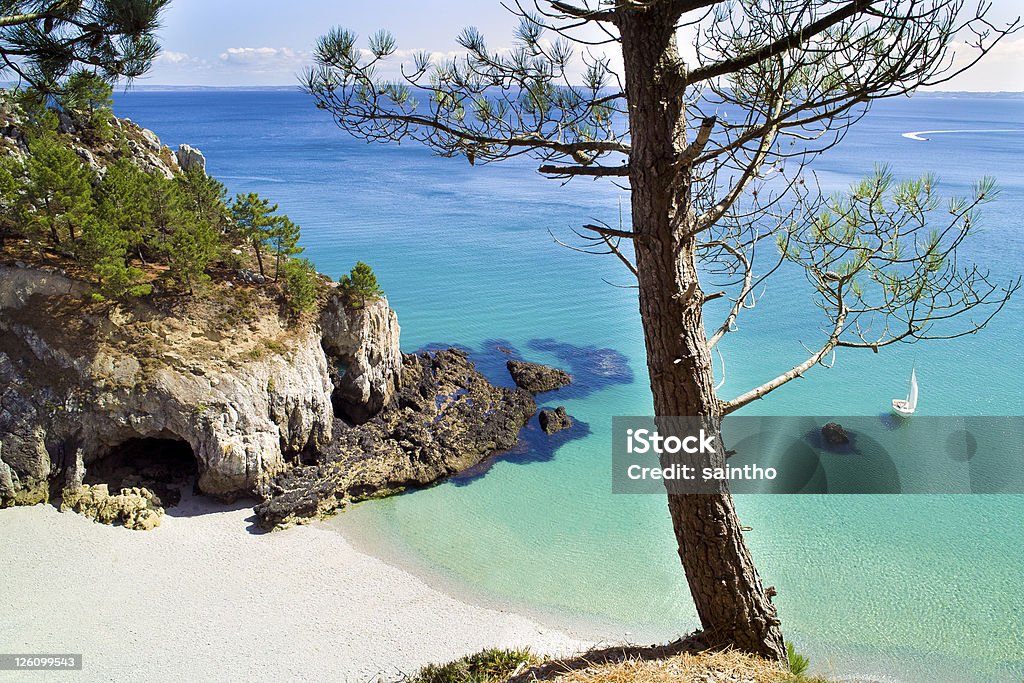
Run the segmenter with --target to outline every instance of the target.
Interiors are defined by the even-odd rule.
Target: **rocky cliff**
[[[397,320],[383,298],[350,317],[331,294],[318,322],[295,329],[285,328],[277,315],[262,315],[238,326],[229,324],[233,302],[168,312],[141,301],[130,306],[83,305],[85,286],[59,273],[0,265],[0,497],[5,502],[32,502],[45,497],[51,479],[63,485],[79,485],[87,467],[131,440],[150,439],[186,442],[198,461],[200,491],[225,499],[254,492],[261,477],[278,471],[304,451],[314,452],[330,440],[334,418],[332,368],[344,363],[369,391],[367,401],[387,402],[401,372]],[[357,406],[350,393],[345,393],[346,405]]]

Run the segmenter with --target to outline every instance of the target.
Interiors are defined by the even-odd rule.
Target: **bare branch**
[[[629,176],[629,166],[625,165],[617,167],[595,166],[563,166],[543,165],[537,170],[542,174],[558,177],[577,176],[607,177],[610,176]]]

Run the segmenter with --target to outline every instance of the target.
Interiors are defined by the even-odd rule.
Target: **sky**
[[[343,26],[365,37],[384,27],[396,36],[400,50],[407,54],[420,50],[447,55],[459,49],[454,37],[466,26],[474,25],[484,33],[492,50],[510,46],[516,21],[496,0],[172,0],[159,33],[163,51],[149,75],[139,81],[139,85],[254,86],[295,85],[304,67],[309,64],[318,37],[334,26]],[[1024,91],[1024,31],[1007,38],[975,68],[942,86],[941,90],[986,91]],[[1024,4],[1018,0],[992,0],[990,16],[996,24],[1008,22],[1024,12]]]

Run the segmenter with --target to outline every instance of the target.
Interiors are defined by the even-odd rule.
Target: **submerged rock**
[[[507,365],[508,370],[517,386],[534,394],[556,390],[570,384],[572,380],[571,376],[563,370],[543,365],[516,360],[508,360]]]
[[[254,508],[261,527],[269,529],[284,527],[328,514],[352,501],[389,494],[410,487],[424,486],[477,464],[492,453],[513,448],[521,430],[537,410],[533,398],[524,390],[492,386],[461,350],[452,349],[405,357],[402,381],[388,408],[361,425],[336,424],[332,442],[315,464],[292,467],[269,480],[261,492],[266,500]]]
[[[572,419],[568,416],[564,406],[560,406],[554,409],[547,409],[541,410],[538,418],[542,430],[547,434],[553,434],[568,429],[572,426]]]
[[[829,422],[821,428],[821,432],[822,436],[829,445],[835,446],[844,445],[850,443],[850,439],[848,434],[844,428],[839,424],[834,422]]]

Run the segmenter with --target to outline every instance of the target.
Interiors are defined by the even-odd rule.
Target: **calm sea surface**
[[[564,187],[541,178],[528,161],[472,168],[463,160],[442,159],[415,145],[374,146],[349,139],[301,93],[288,91],[144,91],[118,95],[118,112],[157,132],[166,144],[190,143],[206,152],[210,171],[234,192],[257,191],[278,203],[303,229],[303,245],[320,270],[337,277],[360,259],[372,264],[402,322],[402,347],[409,352],[437,343],[471,349],[486,372],[501,378],[501,345],[529,359],[564,366],[577,376],[577,386],[547,401],[562,404],[582,423],[571,433],[550,441],[530,427],[523,447],[484,472],[398,498],[361,505],[332,522],[428,579],[484,601],[647,641],[666,640],[698,626],[676,555],[663,497],[611,494],[611,417],[652,412],[635,293],[603,282],[627,283],[627,274],[613,258],[585,256],[555,245],[548,231],[568,240],[571,227],[599,219],[615,225],[629,201],[611,185],[581,180]],[[1017,681],[1024,675],[1024,496],[746,496],[736,502],[763,578],[780,591],[776,601],[788,635],[824,672],[867,673],[909,681]],[[1024,271],[1024,97],[932,95],[879,104],[837,149],[814,165],[825,187],[842,189],[887,160],[899,178],[934,170],[945,193],[963,193],[982,175],[997,176],[1003,195],[984,211],[984,229],[963,251],[1001,277]],[[833,369],[817,368],[746,411],[752,415],[874,415],[885,411],[890,399],[905,394],[910,367],[916,363],[923,415],[1022,415],[1022,295],[983,333],[955,341],[891,348],[882,353],[841,351]],[[721,346],[727,369],[722,396],[736,395],[778,374],[806,356],[803,346],[821,338],[821,320],[797,274],[782,272]],[[917,142],[901,134],[921,130],[955,131]]]

